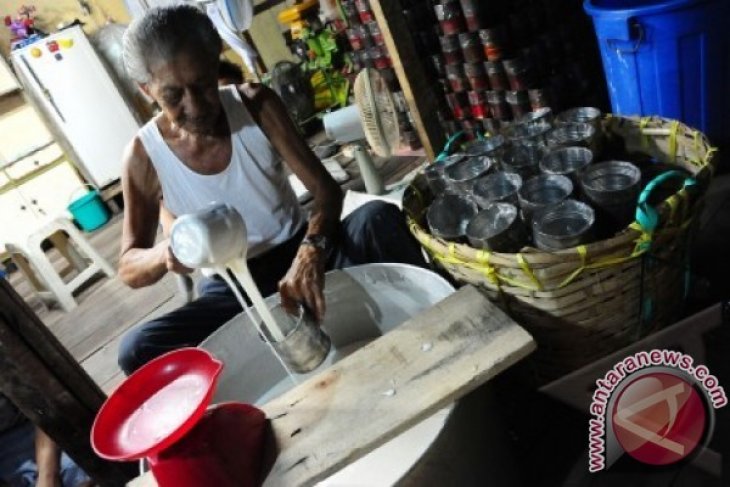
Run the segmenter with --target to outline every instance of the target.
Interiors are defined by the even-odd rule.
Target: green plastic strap
[[[644,189],[640,195],[638,205],[636,212],[636,220],[641,227],[645,232],[652,233],[657,227],[659,223],[659,214],[656,209],[649,205],[648,200],[655,188],[668,180],[672,179],[681,178],[685,180],[683,186],[685,189],[697,184],[697,181],[691,177],[686,177],[685,173],[673,170],[664,173],[653,179]]]
[[[446,143],[444,147],[437,157],[436,156],[435,162],[439,162],[443,160],[450,155],[452,150],[452,146],[466,133],[462,130],[457,132],[450,137]]]

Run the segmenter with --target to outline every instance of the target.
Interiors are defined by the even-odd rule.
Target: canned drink
[[[465,24],[461,8],[459,4],[458,0],[445,0],[443,3],[434,5],[434,11],[442,31],[444,34],[449,35],[457,34],[465,30]]]
[[[464,72],[473,91],[482,91],[487,90],[490,88],[484,68],[483,63],[468,64],[464,64]]]
[[[503,65],[500,61],[486,61],[484,64],[486,74],[488,78],[491,89],[497,91],[507,91],[510,87]]]
[[[464,60],[468,63],[482,63],[484,60],[484,51],[481,44],[480,39],[478,34],[474,32],[459,33],[459,43],[463,54]]]

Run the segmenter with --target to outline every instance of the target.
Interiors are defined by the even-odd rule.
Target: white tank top
[[[154,119],[141,128],[138,134],[159,178],[165,206],[176,216],[198,211],[213,203],[225,203],[233,206],[244,218],[248,233],[248,257],[252,258],[289,239],[301,228],[305,221],[302,210],[285,173],[281,157],[275,150],[242,101],[237,86],[228,86],[220,89],[220,96],[231,130],[232,152],[231,160],[227,168],[219,173],[211,175],[200,174],[187,167],[173,152],[164,140]]]

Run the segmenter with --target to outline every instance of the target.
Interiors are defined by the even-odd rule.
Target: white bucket
[[[411,317],[435,304],[454,292],[454,288],[445,280],[433,272],[412,266],[397,264],[371,264],[327,273],[325,293],[328,311],[322,326],[332,339],[333,351],[322,366],[309,375],[317,374],[339,359],[380,335],[389,332]],[[213,402],[242,401],[260,405],[293,387],[283,368],[257,334],[245,315],[241,314],[222,327],[200,345],[225,363]],[[374,486],[393,485],[403,478],[426,452],[441,432],[454,406],[450,405],[322,482],[319,486]],[[267,298],[270,303],[278,302],[278,294]]]

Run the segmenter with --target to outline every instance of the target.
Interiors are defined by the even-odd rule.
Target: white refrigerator
[[[12,51],[11,56],[22,85],[31,92],[31,98],[37,102],[60,134],[72,151],[70,155],[86,178],[97,187],[103,187],[117,180],[121,176],[122,156],[125,147],[138,131],[139,124],[107,69],[80,27],[74,26],[44,38],[23,48]]]

